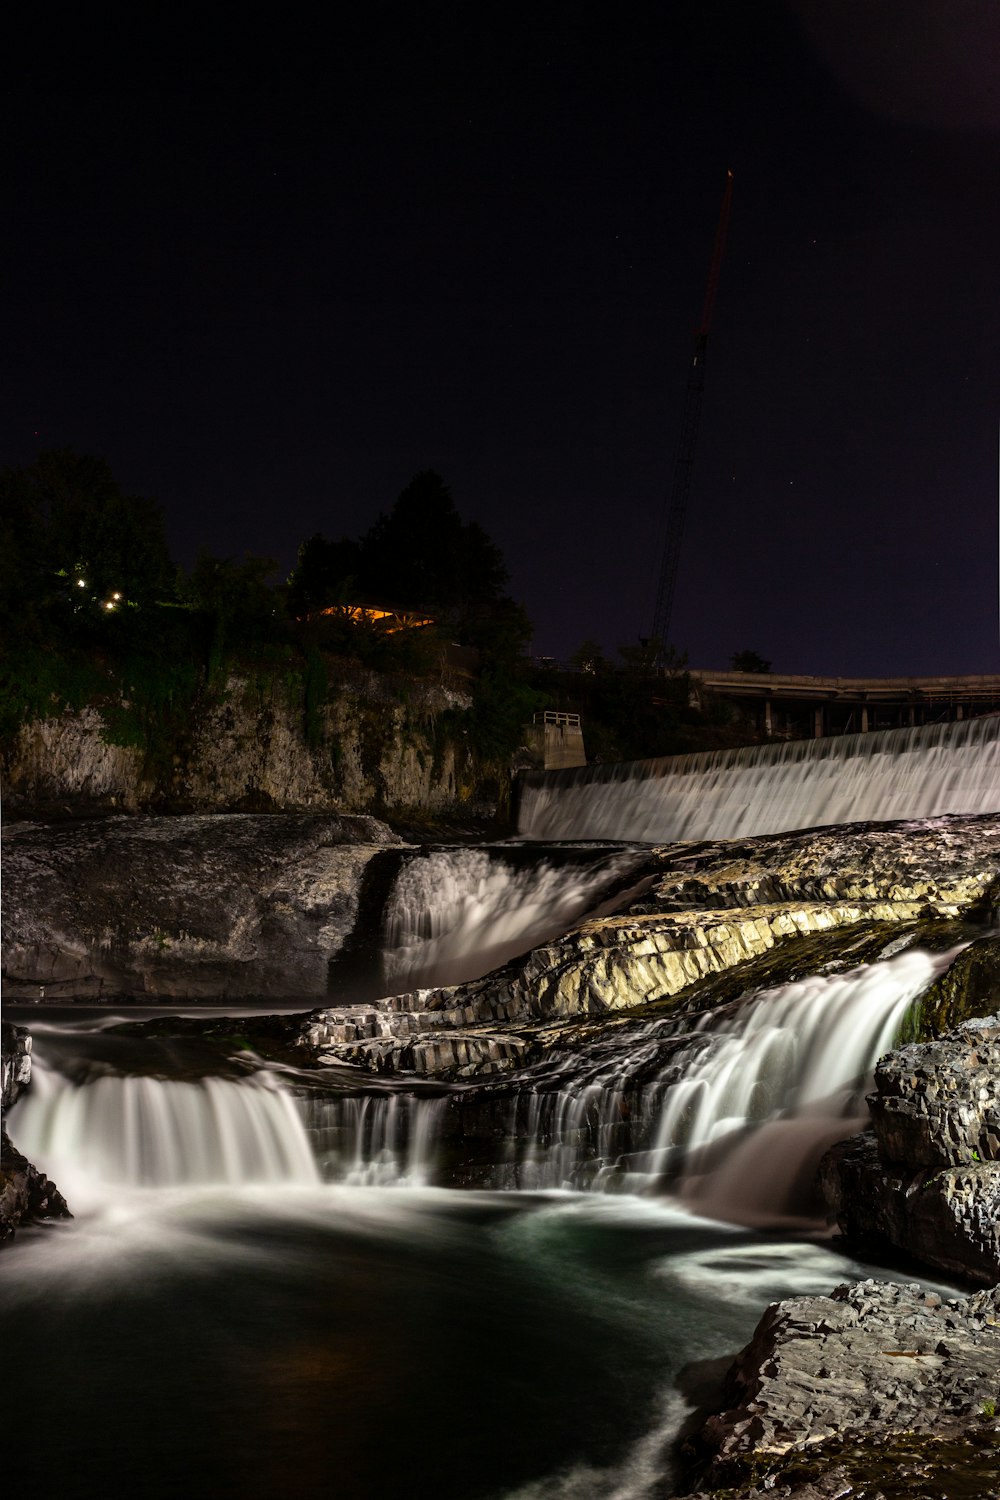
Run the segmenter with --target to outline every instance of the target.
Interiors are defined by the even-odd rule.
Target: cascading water
[[[435,851],[409,861],[400,872],[393,887],[383,921],[383,974],[387,992],[462,982],[476,978],[517,955],[561,933],[591,910],[611,885],[625,877],[638,859],[635,853],[616,851],[581,864],[546,859],[519,866],[494,849],[461,848]]]
[[[864,1097],[875,1061],[891,1047],[913,1002],[956,955],[911,950],[835,977],[817,975],[756,995],[702,1019],[694,1033],[678,1034],[676,1020],[657,1021],[600,1048],[593,1066],[579,1065],[573,1079],[541,1079],[533,1092],[518,1099],[512,1133],[524,1140],[516,1173],[523,1186],[616,1188],[649,1192],[669,1186],[679,1199],[700,1213],[744,1223],[775,1223],[808,1211],[812,1174],[824,1148],[864,1127]]]
[[[305,1082],[293,1073],[243,1072],[245,1052],[221,1065],[238,1076],[190,1078],[220,1066],[217,1050],[158,1043],[102,1014],[95,1032],[76,1013],[57,1039],[36,1026],[33,1085],[10,1113],[13,1139],[67,1194],[75,1221],[25,1231],[4,1251],[5,1335],[19,1375],[6,1398],[25,1486],[95,1500],[166,1500],[193,1487],[250,1500],[281,1494],[383,1496],[413,1488],[413,1454],[426,1452],[447,1392],[448,1442],[433,1443],[433,1491],[440,1500],[522,1500],[543,1495],[635,1500],[672,1492],[672,1453],[689,1408],[680,1389],[694,1364],[718,1363],[750,1337],[763,1305],[796,1292],[815,1293],[872,1270],[794,1235],[755,1234],[732,1223],[779,1225],[798,1208],[800,1180],[824,1141],[851,1133],[870,1064],[891,1042],[909,1003],[954,957],[909,951],[878,965],[753,995],[694,1022],[678,1017],[605,1026],[559,1061],[520,1076],[504,1180],[524,1188],[598,1188],[574,1195],[448,1192],[432,1187],[438,1138],[442,1177],[456,1148],[455,1114],[481,1083],[429,1085],[349,1075],[342,1067]],[[460,865],[474,892],[433,888],[409,919],[421,943],[475,947],[509,919],[515,945],[530,947],[536,927],[515,917],[519,872],[509,868],[494,888],[474,860]],[[500,1154],[506,1077],[485,1083],[494,1112],[471,1124],[485,1161]],[[557,886],[582,880],[574,865],[519,887],[563,921]],[[149,1420],[169,1391],[170,1421]],[[602,893],[586,884],[585,908]],[[419,916],[441,904],[447,917]]]
[[[426,1185],[433,1180],[434,1154],[446,1098],[419,1098],[410,1094],[391,1092],[383,1094],[340,1097],[314,1096],[301,1102],[304,1121],[314,1151],[320,1160],[325,1179],[357,1186]]]
[[[77,1085],[48,1068],[36,1051],[30,1092],[16,1107],[16,1132],[21,1148],[69,1183],[83,1177],[90,1182],[135,1187],[162,1187],[186,1185],[315,1184],[320,1178],[295,1100],[275,1074],[264,1071],[239,1080],[207,1076],[194,1082],[107,1074]]]
[[[1000,716],[937,725],[763,746],[528,776],[519,806],[519,830],[524,837],[541,840],[594,838],[662,842],[690,839],[727,839],[864,820],[913,819],[951,813],[1000,811]]]

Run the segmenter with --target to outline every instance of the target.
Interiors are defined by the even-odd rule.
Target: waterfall
[[[910,950],[885,961],[833,976],[817,975],[755,995],[703,1017],[695,1031],[680,1032],[677,1020],[655,1021],[600,1046],[590,1068],[583,1065],[572,1079],[539,1077],[534,1090],[517,1098],[511,1132],[520,1138],[516,1177],[522,1186],[619,1188],[646,1192],[668,1188],[684,1202],[704,1215],[748,1223],[772,1223],[808,1211],[812,1176],[824,1149],[867,1124],[864,1101],[876,1060],[894,1044],[909,1008],[934,978],[952,964],[957,950],[942,955]]]
[[[35,1050],[31,1090],[16,1106],[16,1135],[20,1148],[60,1181],[84,1177],[89,1183],[137,1187],[166,1187],[186,1185],[317,1184],[323,1180],[358,1185],[426,1185],[433,1176],[433,1156],[446,1100],[393,1092],[348,1096],[311,1094],[297,1099],[274,1072],[263,1070],[238,1080],[206,1077],[195,1082],[174,1081],[146,1075],[103,1074],[84,1083],[72,1083],[46,1064]]]
[[[916,819],[944,814],[1000,811],[1000,716],[944,724],[748,748],[529,775],[521,792],[519,832],[532,839],[608,839],[659,842],[696,839],[725,839],[865,820]]]
[[[634,852],[617,852],[589,858],[585,864],[545,859],[518,866],[498,851],[479,848],[440,849],[413,859],[402,868],[393,886],[383,924],[383,976],[388,992],[462,982],[481,976],[512,958],[560,934],[593,909],[607,889],[625,876],[638,860]]]
[[[432,1180],[434,1154],[442,1116],[448,1102],[445,1098],[419,1098],[406,1093],[388,1092],[380,1095],[332,1096],[315,1095],[303,1102],[303,1118],[325,1178],[358,1186],[425,1186]]]
[[[273,1073],[261,1072],[239,1081],[209,1076],[192,1083],[151,1077],[104,1075],[78,1086],[47,1067],[35,1051],[30,1092],[16,1105],[16,1124],[12,1122],[19,1148],[62,1183],[82,1176],[92,1182],[138,1187],[267,1183],[317,1183],[319,1176],[294,1098]]]

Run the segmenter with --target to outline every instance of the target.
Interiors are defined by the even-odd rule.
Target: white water
[[[639,1036],[623,1038],[619,1052],[552,1089],[541,1088],[519,1104],[520,1130],[527,1142],[518,1167],[522,1185],[542,1187],[596,1186],[660,1192],[669,1179],[680,1200],[706,1216],[748,1224],[779,1223],[808,1213],[812,1176],[824,1149],[865,1126],[864,1098],[876,1060],[893,1045],[910,1006],[956,955],[913,951],[836,976],[817,976],[762,992],[719,1015],[709,1015],[678,1044],[671,1036],[672,1022],[650,1023]]]
[[[542,862],[519,867],[484,849],[464,848],[436,851],[408,862],[397,877],[387,906],[383,930],[383,973],[388,993],[430,985],[454,984],[479,977],[510,959],[562,933],[592,909],[604,891],[636,862],[637,855],[618,851],[586,865]]]
[[[68,1199],[102,1184],[160,1188],[182,1185],[317,1184],[320,1176],[295,1101],[274,1074],[264,1071],[240,1081],[211,1077],[188,1083],[144,1076],[107,1075],[78,1086],[47,1067],[35,1051],[31,1089],[17,1105],[10,1124],[20,1149],[54,1178]]]
[[[893,1045],[911,1004],[956,955],[912,951],[835,976],[817,975],[755,995],[702,1018],[691,1031],[671,1017],[608,1033],[525,1084],[515,1096],[507,1129],[508,1166],[522,1188],[670,1193],[699,1215],[746,1224],[778,1224],[808,1215],[811,1178],[824,1148],[864,1127],[864,1097],[875,1061]],[[15,1106],[11,1127],[19,1147],[77,1201],[100,1198],[108,1185],[140,1187],[280,1185],[426,1186],[434,1181],[436,1150],[449,1099],[399,1091],[292,1096],[276,1073],[263,1070],[238,1081],[209,1077],[193,1083],[115,1074],[77,1085],[48,1067],[36,1050],[32,1090]]]
[[[594,838],[662,842],[690,839],[725,839],[858,821],[921,818],[945,814],[1000,811],[1000,716],[939,725],[764,746],[553,773],[526,781],[520,802],[519,832],[535,840]]]
[[[424,1186],[432,1181],[435,1151],[441,1119],[447,1101],[443,1098],[429,1099],[402,1093],[391,1092],[380,1095],[313,1097],[300,1103],[314,1149],[322,1159],[325,1178],[355,1186]]]

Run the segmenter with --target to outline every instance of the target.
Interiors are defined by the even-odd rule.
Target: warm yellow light
[[[120,592],[114,592],[111,596],[112,600],[116,601],[116,602],[121,600],[122,596]]]
[[[114,610],[115,606],[114,602],[110,600],[104,602],[104,606],[105,610],[109,611]]]
[[[85,588],[86,586],[85,580],[81,579],[76,579],[77,586],[81,588]]]

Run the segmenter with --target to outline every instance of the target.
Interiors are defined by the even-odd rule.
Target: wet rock
[[[72,1217],[64,1199],[54,1184],[35,1168],[12,1144],[3,1125],[0,1129],[0,1246],[11,1239],[19,1226],[39,1219]],[[26,1028],[3,1022],[0,1028],[0,1059],[3,1082],[2,1101],[5,1112],[29,1086],[31,1079],[31,1036]]]
[[[823,1192],[842,1231],[857,1243],[900,1249],[928,1265],[982,1286],[1000,1281],[1000,1108],[997,1101],[1000,1071],[1000,1017],[969,1020],[934,1042],[908,1045],[882,1059],[875,1072],[876,1092],[868,1097],[874,1131],[837,1146],[825,1157],[820,1170]]]
[[[877,1450],[902,1439],[927,1458],[935,1441],[953,1443],[980,1432],[984,1413],[995,1413],[1000,1371],[1000,1287],[951,1301],[918,1287],[868,1281],[838,1287],[830,1297],[795,1298],[769,1306],[750,1343],[737,1358],[728,1378],[727,1407],[706,1420],[691,1448],[704,1466],[701,1482],[705,1489],[747,1495],[764,1492],[799,1496],[879,1493],[876,1489],[850,1488],[850,1467],[866,1463],[869,1479]],[[805,1479],[800,1470],[812,1457],[813,1478]],[[914,1444],[912,1435],[926,1435],[932,1444]]]
[[[13,1104],[30,1082],[31,1074],[31,1054],[32,1040],[27,1028],[3,1022],[0,1026],[2,1065],[2,1107],[5,1112]]]
[[[967,1019],[992,1014],[1000,1004],[1000,939],[994,932],[978,939],[959,955],[949,970],[934,982],[920,1000],[915,1039],[924,1040],[936,1038]]]
[[[14,1146],[3,1128],[0,1132],[0,1245],[10,1240],[18,1228],[43,1219],[64,1219],[72,1217],[65,1200],[54,1184],[31,1164]]]

